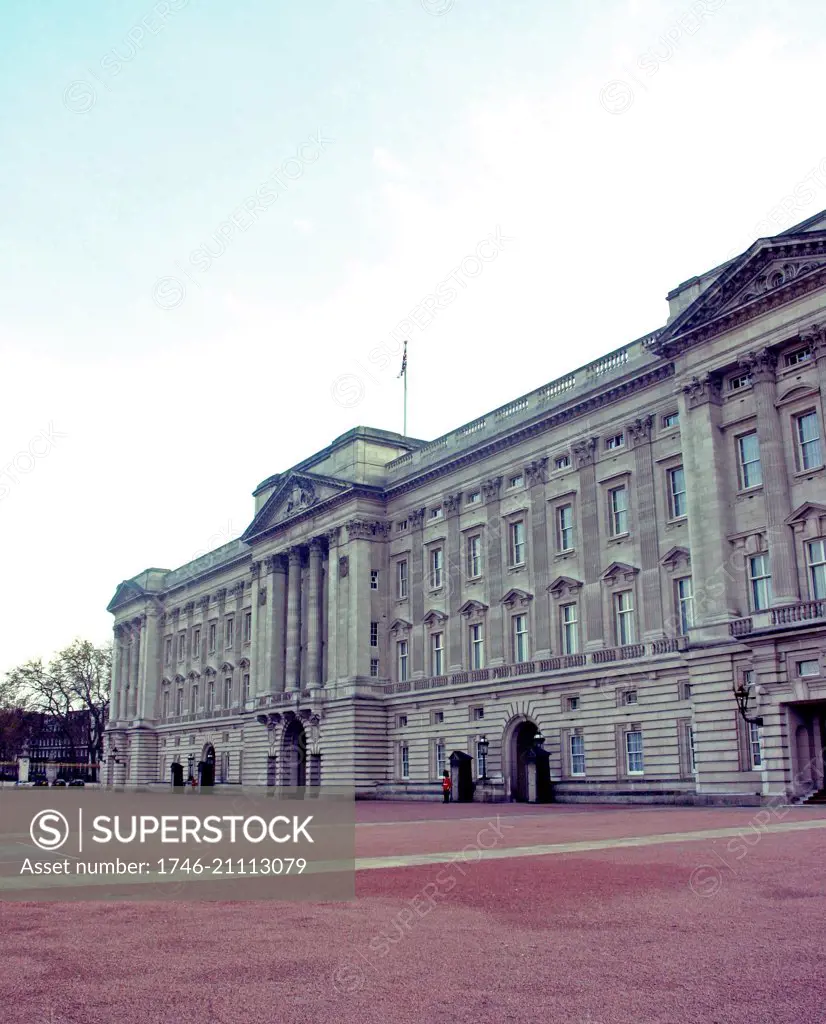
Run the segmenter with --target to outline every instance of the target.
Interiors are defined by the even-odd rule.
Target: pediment
[[[608,567],[602,574],[601,579],[606,582],[614,582],[620,580],[630,582],[638,574],[639,569],[624,562],[614,561]]]
[[[220,671],[224,673],[229,672],[234,672],[234,667],[230,662],[225,662],[220,666]]]
[[[819,394],[818,389],[807,385],[803,385],[797,384],[779,396],[775,404],[778,406],[801,399],[810,398],[816,398]]]
[[[351,489],[354,485],[350,482],[312,473],[289,472],[267,500],[241,538],[245,542],[284,523],[292,520]]]
[[[180,674],[176,674],[175,679],[174,677],[174,682],[179,685],[183,685],[186,681],[185,677]]]
[[[674,546],[661,559],[661,564],[671,568],[675,568],[681,564],[690,565],[690,553],[687,548],[680,546]]]
[[[576,592],[583,586],[583,582],[571,577],[560,575],[547,588],[548,592],[555,596],[562,596]]]
[[[422,622],[426,625],[430,625],[444,623],[448,617],[445,613],[437,609],[431,609],[423,618]]]
[[[822,517],[826,517],[826,506],[813,502],[805,502],[792,512],[784,521],[786,525],[792,526],[797,523],[801,523],[811,519],[818,519]]]
[[[459,614],[466,616],[470,616],[476,614],[481,614],[488,610],[488,605],[475,600],[467,600],[459,609]]]
[[[389,628],[389,631],[394,634],[411,631],[412,627],[412,623],[400,618],[398,618],[392,622]]]
[[[512,588],[501,598],[501,603],[510,607],[515,606],[522,607],[526,605],[533,599],[533,595],[523,590],[516,588]]]
[[[120,583],[117,587],[114,595],[107,607],[107,611],[112,612],[136,599],[140,599],[146,596],[146,592],[137,584],[132,580],[127,580]]]

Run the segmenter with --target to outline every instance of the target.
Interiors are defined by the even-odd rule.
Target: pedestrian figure
[[[197,786],[196,780],[192,774],[190,774],[187,781],[187,785],[191,786],[193,788]]]
[[[448,771],[444,769],[442,782],[443,798],[444,802],[446,803],[450,802],[451,792],[451,788],[452,788],[450,776]]]

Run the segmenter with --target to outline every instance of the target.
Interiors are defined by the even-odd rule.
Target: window
[[[522,663],[528,661],[528,637],[527,614],[518,614],[513,617],[513,661],[516,663]]]
[[[577,734],[572,734],[569,738],[570,760],[570,774],[573,776],[582,776],[586,775],[585,764],[584,736]]]
[[[438,632],[431,635],[431,676],[440,676],[444,674],[444,632]]]
[[[566,709],[569,711],[575,711],[579,709],[580,697],[577,695],[573,696],[566,697]]]
[[[484,708],[480,706],[472,708],[472,720],[477,721],[484,719]]]
[[[230,616],[226,618],[225,635],[225,648],[229,649],[233,646],[234,640],[234,618]]]
[[[807,544],[807,559],[809,572],[811,596],[813,600],[819,600],[826,599],[826,540],[818,539]]]
[[[487,755],[487,749],[483,750],[479,739],[475,743],[476,749],[476,770],[477,778],[481,779],[487,775],[486,765]]]
[[[669,514],[672,519],[680,518],[687,516],[687,499],[685,483],[684,467],[680,466],[669,470],[667,474],[668,482]]]
[[[446,748],[443,741],[437,741],[435,748],[435,764],[437,777],[441,778],[446,768]]]
[[[679,693],[679,699],[684,700],[691,700],[692,693],[690,682],[683,681],[678,685],[680,686]]]
[[[574,531],[573,508],[572,504],[568,504],[557,508],[557,543],[559,551],[571,551],[574,547]]]
[[[200,651],[201,631],[199,627],[193,630],[192,651],[193,657],[199,657]]]
[[[373,678],[377,678],[379,675],[379,659],[373,658],[370,663],[370,676]]]
[[[470,665],[471,669],[482,669],[484,666],[484,641],[483,628],[481,624],[477,623],[469,626],[470,656]]]
[[[252,634],[252,613],[250,611],[244,613],[243,624],[243,640],[245,644],[249,644],[251,642]]]
[[[208,681],[206,689],[206,712],[212,712],[214,708],[215,689],[215,685],[213,681]]]
[[[762,756],[759,727],[756,722],[748,722],[749,751],[752,770],[762,768]]]
[[[785,354],[784,358],[785,366],[789,367],[798,365],[811,360],[811,352],[808,347],[804,347]]]
[[[578,632],[577,607],[575,603],[561,605],[560,612],[561,646],[563,655],[571,655],[578,653]]]
[[[195,713],[198,709],[199,689],[198,684],[193,684],[191,691],[191,713]]]
[[[397,724],[399,728],[407,727],[408,721],[407,715],[403,714],[398,716]]]
[[[749,580],[751,607],[753,612],[767,609],[771,602],[771,575],[769,565],[769,557],[766,553],[749,557]]]
[[[820,673],[820,665],[818,659],[808,659],[797,662],[796,668],[798,676],[802,677],[813,676],[818,676]]]
[[[624,433],[620,433],[605,439],[605,449],[607,450],[620,448],[624,446]]]
[[[242,699],[245,705],[249,699],[250,695],[250,674],[243,674],[243,688]]]
[[[432,549],[430,553],[430,585],[431,589],[437,589],[443,586],[443,551],[441,547],[437,547]]]
[[[371,622],[370,627],[370,647],[378,647],[378,622]]]
[[[402,682],[408,679],[408,640],[402,640],[397,642],[397,657],[398,681]]]
[[[444,712],[440,710],[433,712],[433,724],[443,724],[444,720]]]
[[[523,486],[524,478],[522,474],[518,474],[509,478],[507,485],[508,489],[512,489]]]
[[[406,779],[409,778],[410,773],[409,758],[409,748],[407,744],[403,744],[401,747],[401,772],[402,778]]]
[[[170,664],[172,659],[173,637],[167,637],[165,641],[165,664]]]
[[[679,426],[679,412],[673,412],[663,416],[662,423],[663,428],[669,428]]]
[[[817,468],[823,465],[822,461],[818,418],[816,412],[809,411],[795,418],[795,431],[797,443],[797,456],[799,469],[806,470]]]
[[[408,595],[408,563],[406,559],[397,562],[397,597],[400,599],[406,599]]]
[[[482,572],[482,555],[481,536],[477,534],[467,538],[467,574],[469,579],[474,579],[480,577]]]
[[[430,510],[429,517],[432,520],[441,519],[443,516],[443,510],[441,506],[434,508]]]
[[[232,701],[232,677],[230,676],[224,678],[223,707],[227,708],[231,707]]]
[[[474,491],[467,494],[466,499],[466,504],[470,505],[477,504],[481,502],[481,491]]]
[[[689,766],[692,774],[696,774],[696,755],[694,733],[693,725],[688,724],[685,726],[686,744],[687,750],[689,757]]]
[[[379,590],[379,574],[378,570],[371,570],[370,577],[370,586],[371,590]]]
[[[629,689],[622,692],[622,704],[627,706],[630,705],[636,705],[638,702],[638,693],[636,689]]]
[[[570,455],[564,454],[556,458],[554,464],[556,470],[560,470],[568,468],[571,466],[571,460]]]
[[[524,565],[525,561],[525,529],[523,520],[519,520],[509,524],[510,554],[510,565],[513,567]]]
[[[639,730],[630,731],[625,734],[626,764],[628,774],[643,774],[643,751],[642,734]]]
[[[625,591],[614,595],[615,627],[615,642],[621,646],[629,645],[635,642],[633,595],[631,591]]]
[[[169,691],[164,689],[162,699],[162,716],[165,720],[169,717]]]
[[[216,646],[216,635],[217,631],[215,622],[209,625],[208,642],[208,647],[209,653],[214,653]]]
[[[609,490],[609,526],[611,535],[616,536],[628,533],[627,489],[625,485]]]
[[[184,692],[182,688],[177,690],[176,701],[176,710],[175,714],[179,716],[183,714],[184,702]]]
[[[762,485],[762,473],[758,440],[756,432],[751,432],[738,438],[738,447],[740,482],[741,489],[746,489]]]
[[[686,636],[693,625],[693,581],[691,577],[685,577],[675,582],[677,609],[681,634]]]
[[[185,632],[178,633],[177,650],[177,658],[178,662],[183,662],[185,657],[185,643],[186,637]]]
[[[396,532],[404,532],[408,530],[408,520],[404,519],[396,523]]]
[[[728,391],[736,391],[750,386],[752,382],[749,373],[744,373],[728,379]]]

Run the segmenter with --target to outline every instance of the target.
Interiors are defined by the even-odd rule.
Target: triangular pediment
[[[304,514],[352,489],[353,485],[351,482],[307,472],[288,472],[276,489],[267,500],[243,535],[241,539],[246,542]]]
[[[476,600],[467,600],[459,609],[459,613],[465,616],[469,616],[475,614],[480,614],[488,610],[488,606],[485,604]]]
[[[583,582],[571,577],[560,575],[548,586],[547,591],[554,595],[558,595],[577,592],[583,586]]]
[[[406,632],[412,629],[412,624],[406,620],[398,618],[390,624],[389,631],[395,634]]]
[[[145,597],[145,591],[132,580],[126,580],[119,584],[112,599],[107,607],[107,611],[112,612],[134,600]]]
[[[601,577],[603,581],[614,581],[620,579],[630,580],[639,572],[638,568],[626,563],[618,561],[613,561],[603,573]]]
[[[447,621],[448,616],[443,612],[437,609],[431,609],[423,618],[422,622],[426,625],[438,624]]]
[[[690,553],[687,548],[680,546],[674,546],[661,559],[661,564],[665,566],[675,567],[681,563],[690,564]]]
[[[743,254],[729,263],[716,279],[661,332],[654,347],[660,351],[673,353],[762,314],[771,309],[818,287],[826,286],[826,226],[811,225],[794,233],[759,239]]]
[[[793,525],[796,523],[803,522],[811,518],[818,518],[826,516],[826,506],[813,502],[805,502],[791,513],[785,520],[785,525]]]
[[[533,595],[525,591],[518,588],[512,588],[501,598],[501,603],[507,606],[524,606],[533,599]]]

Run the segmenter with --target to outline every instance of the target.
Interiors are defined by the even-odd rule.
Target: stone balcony
[[[816,600],[755,612],[750,616],[732,621],[729,625],[730,634],[734,637],[740,637],[763,631],[799,625],[811,622],[826,622],[826,600]]]

